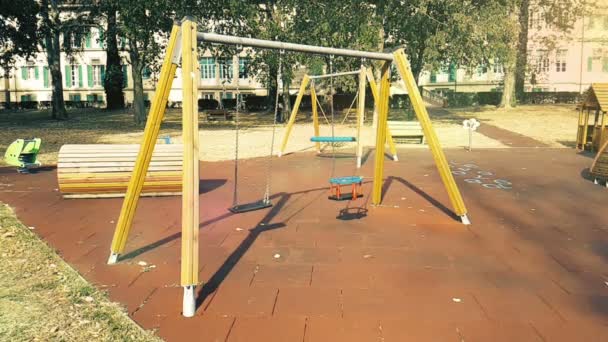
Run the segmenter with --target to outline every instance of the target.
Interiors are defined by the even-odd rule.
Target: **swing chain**
[[[331,125],[331,134],[333,140],[335,137],[335,125],[334,102],[334,90],[333,77],[329,77],[330,85],[330,103]],[[331,177],[333,177],[335,173],[336,155],[336,144],[332,142],[332,162]],[[329,62],[330,74],[333,74],[333,63],[334,55],[329,55]]]
[[[272,181],[271,174],[272,176],[272,160],[274,153],[275,136],[277,121],[278,112],[279,96],[279,83],[282,78],[282,62],[285,52],[284,48],[279,51],[279,63],[277,71],[277,75],[276,84],[277,88],[275,98],[275,102],[274,115],[272,129],[272,135],[270,147],[270,153],[268,159],[267,168],[267,172],[266,187],[263,200],[266,204],[270,202],[271,181]]]
[[[233,206],[236,206],[238,203],[238,170],[239,148],[239,133],[240,127],[239,114],[239,101],[240,93],[239,84],[239,80],[237,77],[236,84],[236,99],[235,122],[235,146],[234,179],[235,185],[233,191]]]

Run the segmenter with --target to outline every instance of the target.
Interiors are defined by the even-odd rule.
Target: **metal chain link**
[[[332,141],[335,137],[335,131],[334,124],[335,126],[334,103],[334,94],[333,77],[330,77],[330,105],[331,123],[331,127]],[[332,179],[335,173],[336,159],[336,152],[335,142],[332,142],[332,166],[330,179],[331,177]],[[329,65],[330,69],[330,74],[333,74],[333,60],[334,56],[330,55]]]
[[[266,187],[264,196],[263,200],[267,205],[270,201],[270,196],[272,176],[272,161],[274,153],[275,136],[277,121],[278,112],[279,94],[279,83],[282,78],[282,62],[285,51],[280,49],[279,56],[279,64],[278,66],[276,83],[277,87],[275,99],[274,117],[273,121],[272,130],[272,135],[270,149],[270,153],[268,159],[267,168],[267,172]],[[285,96],[285,94],[282,95]]]
[[[239,113],[240,115],[239,109],[240,105],[239,104],[240,90],[239,86],[240,72],[240,63],[239,66],[239,76],[236,81],[236,100],[235,123],[235,144],[234,181],[235,183],[233,191],[233,206],[236,206],[238,203],[238,171],[239,149],[239,132],[240,128]],[[237,45],[237,49],[239,48]],[[231,75],[232,77],[235,75]]]

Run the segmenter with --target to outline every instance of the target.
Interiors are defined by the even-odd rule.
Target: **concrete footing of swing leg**
[[[279,151],[277,154],[277,158],[278,156],[279,158],[282,156],[282,152]]]
[[[398,161],[398,156],[397,155],[393,155],[393,161]]]
[[[112,265],[117,263],[118,261],[119,255],[118,253],[114,253],[112,252],[109,257],[108,261],[107,262],[108,265]]]
[[[188,286],[184,286],[183,302],[183,306],[182,315],[185,317],[192,317],[195,315],[196,307],[196,303],[194,294],[195,292],[195,287],[194,285],[190,285]]]
[[[465,225],[470,225],[471,223],[467,215],[466,214],[461,216],[460,215],[461,222]]]
[[[361,168],[362,163],[362,159],[359,155],[357,158],[357,168]]]

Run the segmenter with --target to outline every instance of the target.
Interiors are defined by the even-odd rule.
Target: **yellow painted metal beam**
[[[298,113],[302,98],[309,83],[310,79],[308,75],[304,75],[300,88],[289,119],[284,135],[279,153],[279,158],[284,152],[295,121],[297,113]]]
[[[374,163],[374,174],[373,181],[372,202],[373,205],[380,205],[382,198],[383,175],[384,167],[384,155],[387,130],[386,131],[387,123],[390,89],[390,68],[391,62],[385,62],[382,68],[382,77],[380,83],[380,92],[376,103],[378,114],[378,120],[376,130],[376,139]]]
[[[118,257],[124,250],[138,203],[140,195],[151,159],[160,128],[170,91],[177,67],[177,63],[174,59],[175,54],[179,55],[179,48],[178,41],[180,33],[180,26],[174,25],[172,29],[168,44],[165,58],[161,70],[160,79],[156,89],[156,94],[153,99],[144,132],[143,140],[140,146],[138,154],[115,230],[111,247],[111,255],[108,263],[112,264],[117,262]]]
[[[317,137],[320,135],[319,120],[318,113],[318,109],[317,105],[318,105],[316,92],[315,87],[315,82],[311,80],[310,85],[310,90],[312,106],[313,125],[314,129],[314,136]],[[317,153],[320,153],[320,143],[316,141],[315,145]]]
[[[463,223],[468,224],[467,210],[459,190],[456,184],[443,151],[441,148],[439,140],[433,128],[427,111],[425,107],[405,53],[402,48],[394,52],[394,62],[404,82],[406,87],[415,112],[421,125],[434,159],[441,178],[447,191],[455,212],[462,219]]]
[[[378,86],[375,80],[371,69],[367,69],[366,73],[367,79],[370,85],[371,91],[374,101],[377,107],[379,99]],[[387,142],[389,146],[390,150],[392,156],[394,161],[398,161],[398,156],[396,150],[396,146],[389,128],[387,124]]]

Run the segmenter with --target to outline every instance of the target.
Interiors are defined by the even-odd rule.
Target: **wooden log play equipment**
[[[577,148],[579,151],[586,150],[590,150],[594,152],[598,152],[608,139],[608,128],[607,124],[608,108],[608,83],[593,83],[578,107],[579,111],[579,115],[577,135]],[[592,118],[592,123],[589,122]]]
[[[97,198],[124,197],[133,169],[140,145],[134,144],[127,145],[109,144],[87,144],[85,145],[65,145],[61,147],[58,157],[57,173],[59,188],[64,198]],[[146,175],[142,191],[142,196],[161,196],[180,195],[182,184],[182,167],[183,145],[157,144],[154,150],[148,171]]]

